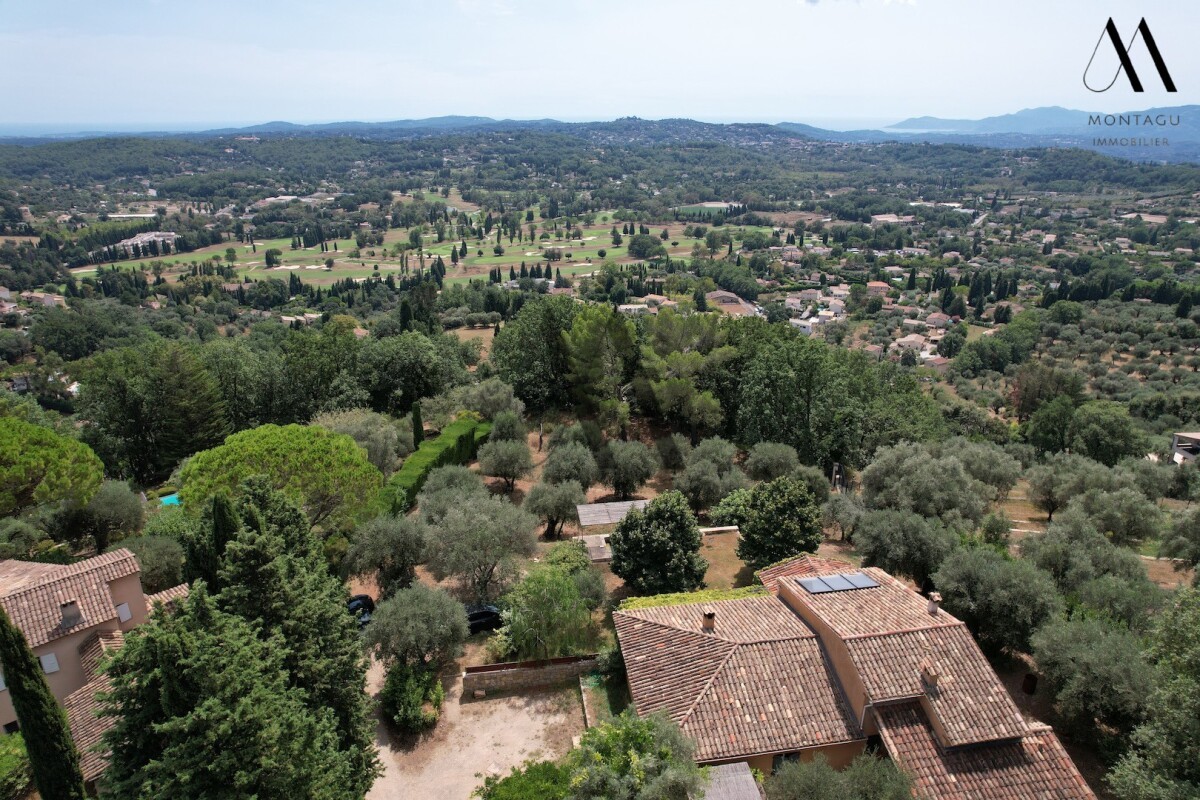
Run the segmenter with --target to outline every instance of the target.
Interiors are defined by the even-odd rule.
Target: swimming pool
[[[177,492],[160,497],[160,503],[164,506],[176,506],[180,505],[180,501]]]

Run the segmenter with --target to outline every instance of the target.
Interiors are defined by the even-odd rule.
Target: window
[[[784,764],[792,762],[797,762],[801,760],[799,752],[792,752],[775,755],[772,762],[772,774],[778,771]]]
[[[9,723],[5,725],[3,729],[6,734],[11,734],[19,732],[19,723],[15,721]]]
[[[52,674],[58,672],[60,668],[55,654],[50,653],[39,657],[42,667],[45,674]]]
[[[128,622],[132,616],[128,603],[120,603],[116,608],[120,622]]]
[[[3,691],[7,689],[6,683],[2,673],[0,673],[0,691]]]

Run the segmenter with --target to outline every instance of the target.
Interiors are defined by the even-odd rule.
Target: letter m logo
[[[1133,36],[1127,46],[1123,44],[1113,19],[1110,16],[1085,70],[1083,80],[1085,87],[1094,92],[1104,92],[1113,86],[1123,70],[1134,92],[1140,93],[1144,91],[1143,85],[1134,67],[1130,56],[1133,46],[1140,36],[1146,47],[1166,91],[1173,92],[1177,90],[1145,19],[1141,19]],[[1102,78],[1089,80],[1097,55],[1107,39],[1114,49],[1119,62],[1113,75],[1106,85],[1097,87]],[[1097,71],[1108,72],[1097,64]]]

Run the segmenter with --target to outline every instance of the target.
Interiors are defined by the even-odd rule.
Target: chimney
[[[82,613],[76,600],[69,600],[60,604],[61,616],[61,628],[65,630],[73,627],[79,624],[82,620]]]
[[[936,689],[940,675],[933,663],[931,658],[927,656],[922,661],[919,666],[921,679],[927,688],[932,689]]]
[[[707,633],[715,633],[715,611],[711,609],[704,609],[703,613],[702,630]]]
[[[942,597],[939,592],[931,592],[928,596],[928,613],[932,616],[938,616]]]

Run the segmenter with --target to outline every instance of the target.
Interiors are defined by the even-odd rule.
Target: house
[[[84,751],[87,744],[96,742],[111,720],[96,720],[94,715],[96,691],[104,687],[97,668],[105,653],[122,645],[124,634],[146,621],[157,602],[168,606],[188,594],[185,584],[155,595],[143,594],[138,560],[130,550],[120,549],[70,565],[62,565],[11,560],[0,561],[0,605],[24,635],[32,652],[39,661],[52,694],[66,709],[83,760],[85,780],[93,781],[103,769],[103,761]],[[7,734],[19,729],[11,699],[0,678],[0,723]]]
[[[919,334],[913,333],[900,338],[895,341],[894,345],[897,350],[909,349],[919,351],[923,350],[927,343],[925,337]]]
[[[809,761],[820,754],[839,769],[865,751],[869,740],[881,743],[888,756],[913,778],[915,794],[928,800],[1095,800],[1093,794],[1050,727],[1026,722],[963,622],[942,610],[936,593],[926,599],[884,571],[804,554],[761,571],[762,592],[732,599],[621,609],[613,614],[634,706],[639,714],[666,712],[696,744],[695,760],[708,766],[741,762],[766,773],[787,760]]]
[[[25,291],[20,293],[20,297],[24,299],[31,304],[36,305],[41,305],[45,307],[66,307],[66,300],[63,296],[46,292],[36,291]]]
[[[0,300],[4,300],[6,301],[11,300],[11,290],[4,286],[0,286]]]
[[[869,296],[885,296],[891,288],[890,284],[882,281],[871,281],[867,283],[867,291]]]
[[[927,326],[937,328],[947,328],[952,320],[949,316],[941,312],[935,312],[928,315],[925,320]]]
[[[789,323],[807,336],[811,336],[818,332],[825,320],[818,318],[799,319],[794,318],[789,320]]]
[[[654,310],[643,304],[620,304],[617,308],[618,312],[624,314],[633,316],[651,314]]]
[[[1200,455],[1200,432],[1180,432],[1174,434],[1172,440],[1172,461],[1176,464],[1194,463]]]
[[[804,302],[809,303],[821,301],[822,295],[820,289],[810,288],[808,289],[804,289],[799,292],[799,299]]]
[[[727,314],[737,316],[748,316],[756,314],[754,307],[732,292],[721,290],[707,293],[706,298],[710,308]]]

